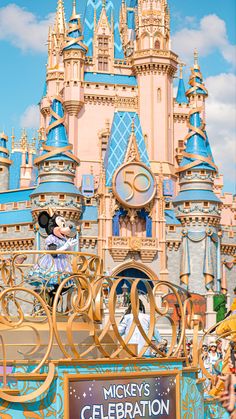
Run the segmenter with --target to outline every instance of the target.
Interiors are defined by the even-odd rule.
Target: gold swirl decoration
[[[39,371],[46,362],[48,362],[53,342],[53,326],[51,316],[46,304],[40,296],[35,291],[22,287],[15,286],[4,289],[0,294],[1,313],[0,318],[0,326],[3,332],[9,330],[13,333],[20,330],[22,328],[29,327],[36,333],[36,343],[35,348],[28,352],[27,357],[37,352],[41,345],[39,335],[35,327],[31,324],[27,324],[23,310],[20,303],[21,298],[20,294],[24,293],[31,297],[36,301],[41,304],[45,314],[44,315],[48,327],[49,333],[48,344],[44,356],[29,375],[29,377]],[[48,372],[44,383],[36,390],[26,395],[13,395],[9,394],[9,389],[6,385],[6,374],[4,379],[5,383],[4,387],[0,391],[0,398],[7,402],[18,403],[28,402],[33,400],[45,393],[50,386],[54,378],[55,372],[55,368],[54,364],[49,362]],[[7,362],[6,357],[6,352],[2,335],[1,336],[1,340],[3,351],[3,363],[4,369],[5,371]]]
[[[69,145],[62,147],[47,146],[44,142],[42,148],[48,153],[46,153],[35,159],[35,164],[39,164],[46,160],[55,156],[59,154],[63,154],[73,160],[78,164],[80,163],[80,160],[69,151],[73,149],[73,147],[70,143]],[[52,117],[56,120],[47,127],[46,134],[48,135],[49,132],[53,129],[62,124],[65,125],[65,113],[63,117],[59,116],[50,106],[50,113]],[[63,104],[62,98],[59,96],[53,96],[52,100],[56,99],[58,101]]]
[[[207,163],[216,169],[217,173],[218,172],[218,168],[210,157],[205,157],[201,155],[192,153],[188,153],[184,151],[182,153],[183,157],[189,158],[190,159],[194,159],[194,161],[188,164],[178,168],[176,171],[178,173],[188,170],[197,166],[202,163]],[[190,131],[189,132],[185,138],[185,142],[187,141],[193,136],[197,134],[203,138],[206,142],[206,136],[203,130],[204,127],[203,124],[199,127],[195,127],[189,123],[191,122],[189,121],[188,120],[187,125]],[[190,116],[198,112],[201,112],[201,108],[195,108],[189,111],[189,118],[190,120]]]
[[[81,31],[81,27],[78,14],[72,17],[73,18],[78,21],[76,22],[78,23],[74,22],[72,24],[71,20],[69,23],[69,27],[68,34],[66,38],[66,43],[65,48],[78,45],[87,52],[88,51],[88,47],[82,42],[83,38],[83,36],[82,35],[76,38],[70,36],[70,32],[71,33],[75,31]]]
[[[192,68],[191,71],[191,75],[189,81],[189,85],[192,87],[186,91],[186,96],[188,96],[200,94],[200,93],[197,92],[198,89],[200,89],[204,92],[205,96],[208,96],[208,92],[205,86],[202,82],[203,78],[199,68]],[[196,77],[197,78],[201,81],[200,82],[196,81]]]
[[[112,360],[129,358],[138,359],[144,357],[147,351],[153,351],[158,358],[168,359],[179,358],[181,349],[186,347],[186,329],[192,329],[194,333],[194,341],[195,349],[193,363],[194,367],[198,364],[197,340],[200,323],[199,317],[195,315],[191,301],[191,295],[181,288],[166,281],[161,281],[156,278],[151,281],[145,279],[104,276],[102,262],[100,258],[91,254],[76,252],[59,252],[71,258],[72,271],[60,279],[58,286],[54,294],[52,306],[48,303],[46,287],[40,292],[34,289],[34,277],[29,280],[29,272],[44,254],[56,255],[57,251],[23,251],[25,252],[0,253],[1,264],[2,288],[0,295],[0,343],[2,350],[2,363],[6,372],[7,361],[6,356],[13,357],[15,365],[20,364],[22,356],[34,364],[34,370],[25,375],[30,379],[36,372],[40,375],[41,367],[48,365],[48,372],[46,378],[37,390],[27,394],[18,395],[10,394],[10,388],[4,385],[0,392],[0,398],[8,402],[28,402],[44,394],[51,384],[55,376],[55,364],[64,360],[67,364],[81,359],[94,360],[108,359]],[[132,324],[127,334],[121,335],[119,326],[120,320],[127,308],[127,301],[121,293],[122,285],[124,281],[129,284],[132,319]],[[155,329],[163,319],[167,320],[170,328],[170,340],[167,354],[153,339]],[[25,345],[31,348],[27,351],[22,349],[16,353],[16,347],[7,341],[9,331],[13,333],[24,332]],[[140,321],[139,312],[140,298],[150,318],[149,327],[146,331]],[[173,306],[162,297],[170,292],[178,309],[179,322],[173,317]],[[141,347],[132,343],[132,336],[137,330],[142,338]],[[60,312],[59,308],[66,299],[68,307]],[[41,337],[41,333],[49,334],[46,343]],[[184,349],[185,363],[189,365],[186,350]],[[141,283],[144,290],[143,296],[139,291]],[[17,374],[10,374],[17,382]],[[31,306],[31,314],[28,313]]]

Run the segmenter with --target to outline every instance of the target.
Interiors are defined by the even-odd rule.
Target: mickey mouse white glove
[[[77,244],[77,240],[72,238],[71,238],[69,239],[68,239],[66,243],[61,247],[57,250],[64,251],[69,251],[73,249]]]

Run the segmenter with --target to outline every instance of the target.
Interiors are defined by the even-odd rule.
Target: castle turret
[[[135,50],[132,58],[133,70],[137,77],[139,89],[139,109],[141,122],[144,134],[147,136],[148,152],[156,172],[160,171],[160,162],[163,162],[162,166],[164,175],[169,175],[174,174],[174,160],[173,123],[173,88],[172,90],[173,77],[177,69],[178,62],[177,55],[172,52],[170,48],[170,29],[169,22],[170,18],[167,0],[158,0],[154,2],[151,0],[139,0],[136,21],[136,33]]]
[[[218,235],[218,231],[220,220],[220,206],[221,202],[218,197],[214,194],[213,189],[214,176],[217,171],[217,167],[214,162],[210,146],[200,115],[201,109],[196,108],[190,111],[189,122],[189,132],[185,139],[186,143],[186,147],[183,153],[183,159],[177,172],[179,172],[180,191],[173,203],[177,217],[181,222],[183,227],[182,234],[182,260],[180,274],[181,281],[183,285],[185,284],[190,291],[204,294],[206,290],[215,288],[217,280],[219,281],[220,277],[220,273],[217,269],[220,243]]]
[[[80,110],[84,104],[84,88],[83,84],[84,80],[84,72],[85,58],[87,50],[87,46],[83,43],[83,39],[80,18],[76,11],[76,4],[73,0],[73,8],[72,15],[69,22],[69,27],[67,32],[66,43],[63,52],[63,57],[65,69],[64,94],[64,104],[69,116],[69,130],[71,138],[75,138],[78,127],[77,126],[77,117]],[[74,144],[74,149],[76,156],[78,151],[77,144]]]
[[[178,84],[178,88],[177,92],[176,101],[179,105],[186,104],[189,102],[187,96],[186,98],[186,93],[185,86],[183,78],[183,63],[180,63],[179,65],[180,69],[179,80]]]
[[[190,104],[190,105],[201,108],[201,115],[204,123],[205,121],[205,100],[208,96],[208,92],[203,82],[203,78],[198,61],[198,53],[196,49],[195,48],[194,55],[194,65],[192,69],[191,67],[191,74],[189,80],[189,88],[186,92],[186,95],[189,100]]]
[[[3,132],[1,133],[0,134],[0,191],[5,191],[9,189],[9,170],[12,163],[12,162],[9,158],[9,151],[7,147],[8,136]]]
[[[49,97],[59,94],[59,93],[63,86],[64,76],[64,69],[62,55],[62,51],[64,46],[66,35],[66,23],[65,18],[64,5],[63,0],[58,0],[57,11],[55,19],[55,23],[53,28],[49,27],[48,42],[48,52],[47,75],[47,92]]]
[[[50,124],[47,129],[47,139],[43,146],[43,151],[41,155],[35,159],[34,163],[38,168],[38,174],[39,184],[31,195],[33,216],[36,218],[39,212],[43,209],[48,209],[51,207],[59,213],[72,221],[77,221],[81,213],[81,200],[80,193],[74,183],[76,172],[76,168],[79,164],[79,159],[72,154],[72,146],[68,141],[65,123],[65,116],[62,101],[60,97],[55,97],[50,108],[51,118]]]

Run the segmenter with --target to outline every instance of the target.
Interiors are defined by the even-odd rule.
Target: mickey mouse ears
[[[45,229],[47,226],[50,218],[51,218],[49,214],[45,211],[44,211],[40,213],[38,217],[38,222],[40,227]]]

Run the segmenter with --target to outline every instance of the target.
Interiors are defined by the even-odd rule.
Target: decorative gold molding
[[[235,256],[236,254],[236,245],[235,243],[229,244],[231,243],[222,243],[221,246],[221,252],[226,255],[228,255]]]
[[[117,96],[110,95],[106,95],[100,94],[102,95],[94,94],[85,94],[84,97],[84,103],[87,104],[99,105],[114,106],[115,108],[127,110],[134,109],[136,112],[138,109],[138,98],[137,96],[133,97],[126,97],[115,95]]]
[[[30,238],[15,238],[13,239],[7,238],[3,240],[2,238],[0,241],[0,251],[10,251],[15,250],[13,251],[22,250],[30,250],[34,248],[34,237]]]
[[[80,237],[79,240],[80,249],[86,248],[85,249],[91,248],[94,249],[97,243],[98,239],[97,237],[83,236],[84,237]]]
[[[127,256],[129,252],[140,253],[141,260],[144,262],[151,262],[157,254],[158,250],[158,241],[156,238],[128,237],[113,236],[108,238],[108,244],[109,250],[113,257],[114,261],[124,261]]]

